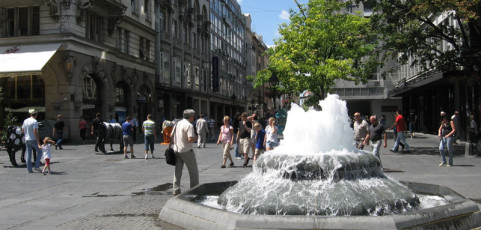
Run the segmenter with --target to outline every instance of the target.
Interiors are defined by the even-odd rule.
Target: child
[[[254,154],[253,163],[254,164],[258,157],[264,152],[265,148],[265,143],[264,141],[266,133],[262,128],[262,126],[260,123],[256,122],[254,125],[254,128],[256,132],[256,142],[255,144],[256,146]]]
[[[42,150],[43,156],[45,160],[45,165],[43,170],[42,171],[43,174],[46,175],[46,169],[48,169],[48,173],[50,174],[51,172],[50,167],[50,163],[51,153],[50,146],[51,144],[55,144],[56,142],[52,140],[51,139],[50,137],[46,137],[43,141]]]

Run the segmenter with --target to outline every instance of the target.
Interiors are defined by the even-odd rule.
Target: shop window
[[[40,27],[39,20],[40,22],[39,12],[40,6],[34,6],[32,7],[9,8],[5,10],[6,33],[6,37],[27,36],[35,35],[39,35]]]
[[[6,86],[4,87],[6,99],[15,101],[20,100],[24,100],[29,99],[38,101],[39,100],[44,100],[45,96],[45,91],[44,82],[39,76],[35,75],[29,76],[17,76],[9,78],[6,82]]]

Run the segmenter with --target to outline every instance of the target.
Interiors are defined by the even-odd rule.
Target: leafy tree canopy
[[[433,69],[444,71],[455,70],[462,67],[479,72],[481,59],[481,0],[366,0],[363,4],[373,6],[374,10],[371,19],[374,28],[378,28],[380,41],[387,58],[395,58],[405,64],[409,58],[414,58],[412,65],[419,65],[425,72]]]
[[[377,57],[374,53],[376,46],[369,19],[355,14],[346,13],[348,3],[336,0],[311,0],[306,4],[301,4],[296,1],[298,7],[297,11],[290,10],[290,24],[280,24],[279,31],[281,37],[275,41],[275,46],[268,50],[269,60],[268,70],[259,71],[255,77],[251,77],[255,87],[265,84],[274,73],[280,81],[277,90],[286,93],[299,93],[305,90],[311,91],[314,95],[305,103],[315,106],[320,98],[321,100],[338,79],[353,81],[357,83],[365,82],[368,76],[374,72],[379,63]]]

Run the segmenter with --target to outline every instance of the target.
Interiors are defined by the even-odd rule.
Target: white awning
[[[7,46],[0,46],[0,76],[28,75],[33,74],[31,75],[41,74],[42,69],[59,48],[62,44],[38,44],[34,45],[29,45]]]

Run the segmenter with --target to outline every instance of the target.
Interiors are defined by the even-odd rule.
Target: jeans
[[[32,149],[35,149],[37,153],[37,155],[35,161],[35,168],[39,168],[40,166],[40,161],[42,156],[42,152],[40,148],[38,147],[37,142],[36,140],[28,140],[26,142],[27,160],[26,158],[27,169],[30,173],[32,170],[31,160],[32,156]]]
[[[239,144],[237,143],[235,147],[235,155],[236,159],[238,157],[244,157],[239,154]],[[234,140],[236,140],[236,134],[234,137]]]
[[[379,160],[381,164],[381,168],[382,166],[382,165],[380,157],[380,149],[382,141],[382,139],[375,141],[370,141],[370,144],[373,151],[373,153]]]
[[[185,163],[187,167],[189,172],[190,182],[190,188],[191,188],[199,184],[199,173],[196,158],[193,150],[188,151],[180,153],[179,152],[175,152],[176,157],[175,174],[174,172],[173,183],[173,193],[176,195],[181,193],[180,183],[181,183],[182,172],[184,164]]]
[[[154,140],[155,138],[153,134],[147,134],[149,135],[144,135],[144,143],[145,145],[144,150],[147,151],[149,150],[149,146],[152,153],[154,150]]]
[[[406,151],[410,151],[410,148],[408,144],[405,139],[404,132],[405,131],[399,131],[401,132],[397,132],[397,134],[396,141],[392,150],[394,151],[398,151],[398,150],[400,143],[403,143],[405,145]]]
[[[56,135],[57,140],[56,145],[60,148],[62,148],[61,145],[63,141],[63,130],[56,130],[55,137]]]
[[[446,164],[447,163],[446,160],[445,153],[444,149],[446,148],[448,149],[449,159],[449,165],[453,165],[453,138],[452,136],[447,138],[446,137],[442,137],[441,139],[439,148],[440,154],[442,158],[442,163]]]

